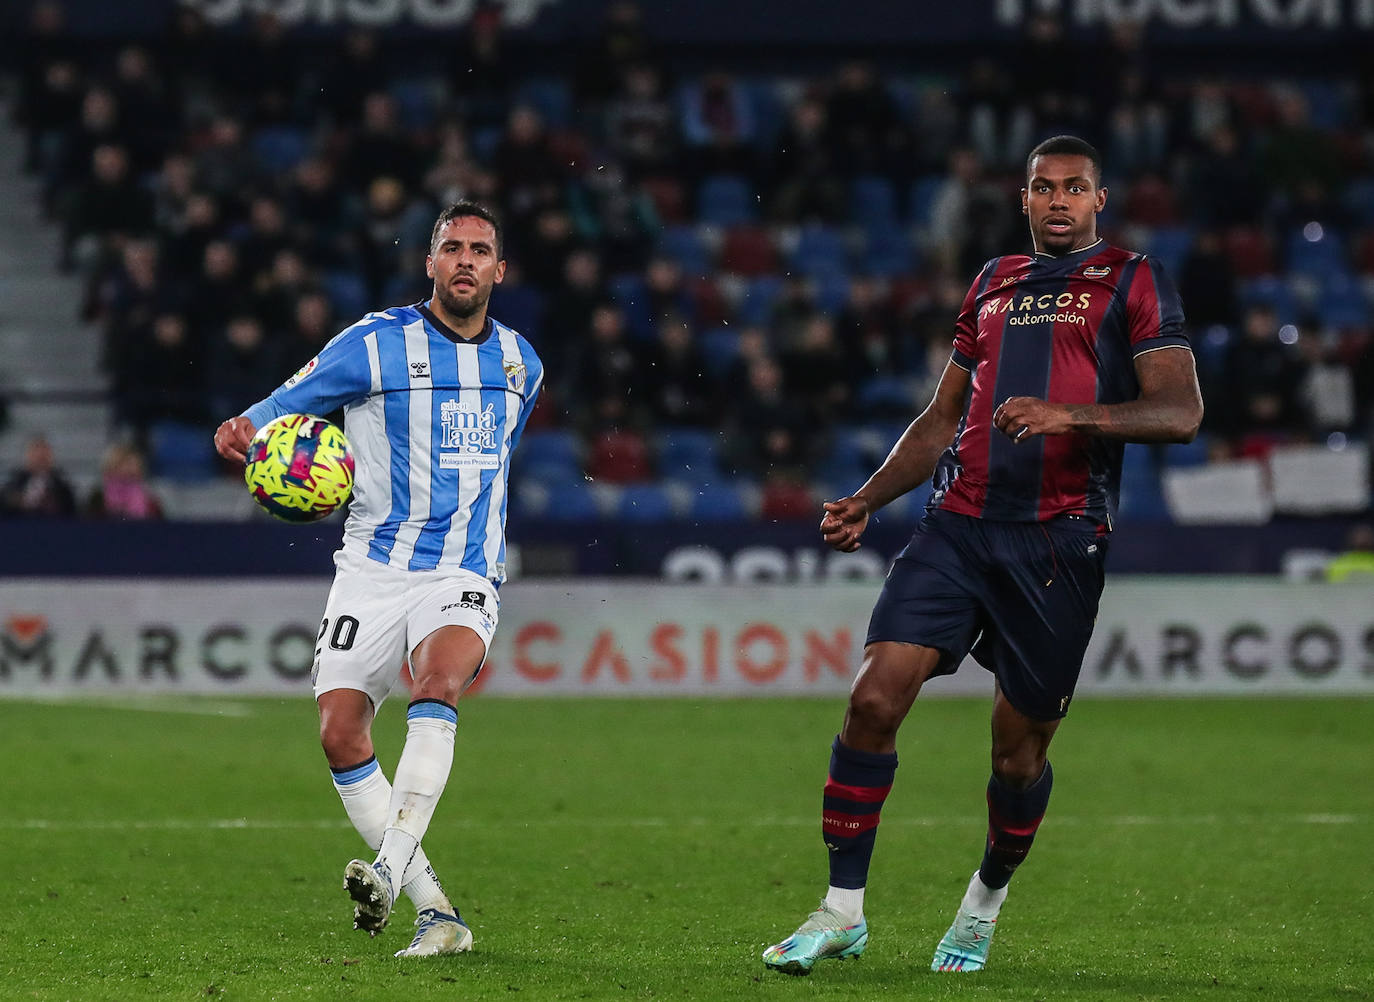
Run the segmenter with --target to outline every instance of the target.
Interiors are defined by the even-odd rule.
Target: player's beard
[[[442,287],[435,290],[436,297],[446,313],[460,320],[466,320],[484,311],[488,304],[490,296],[490,288],[484,291],[477,287],[470,298],[460,300],[446,287]]]

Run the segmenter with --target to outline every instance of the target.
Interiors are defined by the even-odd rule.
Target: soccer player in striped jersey
[[[326,414],[342,406],[356,464],[355,488],[318,639],[313,675],[323,749],[349,819],[377,854],[374,861],[352,860],[345,869],[345,885],[355,902],[355,926],[375,935],[385,926],[398,893],[404,891],[418,909],[415,938],[397,957],[455,953],[471,949],[472,934],[439,884],[420,844],[453,765],[458,698],[481,669],[498,620],[498,587],[505,577],[508,463],[541,389],[543,365],[525,338],[486,315],[490,294],[505,274],[500,226],[488,209],[467,201],[446,208],[435,221],[426,268],[434,286],[429,301],[369,314],[337,336],[270,396],[220,425],[214,439],[221,455],[241,462],[255,429],[286,412]],[[394,684],[405,659],[413,676],[405,745],[391,784],[376,761],[370,731],[375,712]]]
[[[820,906],[793,935],[763,953],[767,967],[805,975],[819,959],[859,955],[868,941],[863,897],[881,809],[895,777],[897,731],[926,680],[955,671],[968,653],[994,673],[991,772],[987,788],[988,826],[983,858],[930,965],[936,971],[982,970],[1011,875],[1029,850],[1048,803],[1052,781],[1047,749],[1070,703],[1096,616],[1125,442],[1187,442],[1196,435],[1203,407],[1179,298],[1156,260],[1108,245],[1096,235],[1096,217],[1107,202],[1099,155],[1078,137],[1057,136],[1031,151],[1022,201],[1036,253],[996,258],[985,265],[970,289],[955,325],[954,349],[930,404],[906,429],[878,470],[851,496],[825,503],[820,528],[826,543],[843,552],[855,551],[871,516],[885,504],[934,476],[934,494],[911,540],[893,564],[872,613],[860,671],[853,685],[841,732],[833,741],[821,823],[830,863],[830,885]]]

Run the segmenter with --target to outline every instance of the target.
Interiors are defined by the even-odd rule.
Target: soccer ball
[[[354,461],[349,444],[342,430],[330,422],[315,416],[297,413],[284,415],[269,422],[256,432],[246,450],[245,481],[255,500],[274,517],[293,523],[310,523],[328,516],[349,498],[354,479]]]

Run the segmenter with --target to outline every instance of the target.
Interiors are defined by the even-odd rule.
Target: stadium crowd
[[[1034,19],[1014,54],[988,53],[946,73],[906,74],[860,59],[790,73],[745,72],[739,58],[688,64],[646,33],[638,6],[613,3],[596,39],[551,73],[546,60],[522,60],[496,5],[481,5],[457,44],[398,43],[360,28],[329,47],[262,14],[241,34],[210,29],[193,8],[176,6],[165,39],[109,47],[82,44],[64,31],[60,2],[39,0],[19,49],[15,116],[26,137],[26,169],[41,177],[45,211],[63,235],[61,267],[82,277],[84,318],[98,322],[120,433],[145,450],[167,429],[192,429],[208,447],[211,423],[261,397],[364,311],[420,300],[431,224],[440,207],[461,197],[490,202],[504,218],[509,269],[491,313],[533,340],[550,373],[518,475],[551,490],[568,481],[628,484],[738,480],[760,485],[764,516],[815,518],[817,485],[853,486],[928,395],[949,351],[954,317],[981,262],[1027,243],[1016,205],[1026,151],[1041,137],[1066,130],[1099,140],[1111,193],[1102,228],[1109,240],[1159,256],[1178,279],[1208,401],[1201,459],[1263,454],[1279,443],[1367,440],[1374,424],[1374,75],[1359,81],[1316,75],[1261,82],[1211,65],[1163,77],[1144,32],[1124,23],[1083,49],[1049,15]],[[1086,59],[1096,86],[1079,85]]]

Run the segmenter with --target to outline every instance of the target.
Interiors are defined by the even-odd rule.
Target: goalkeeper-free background
[[[988,971],[965,977],[932,976],[927,963],[978,858],[985,819],[987,702],[954,698],[918,704],[902,733],[897,785],[885,809],[868,901],[872,940],[861,960],[821,964],[807,980],[773,975],[758,960],[764,946],[791,931],[825,890],[818,812],[829,741],[842,713],[842,700],[511,700],[482,696],[461,705],[457,763],[425,846],[477,938],[470,956],[400,961],[390,955],[409,940],[409,903],[377,940],[354,931],[341,868],[362,847],[343,817],[316,742],[310,699],[0,702],[7,906],[0,910],[0,999],[765,999],[1361,1000],[1374,998],[1374,884],[1368,863],[1373,816],[1368,699],[1079,701],[1055,743],[1056,799],[1030,859],[1015,880]],[[404,727],[399,707],[386,704],[375,727],[380,757],[393,766]]]

